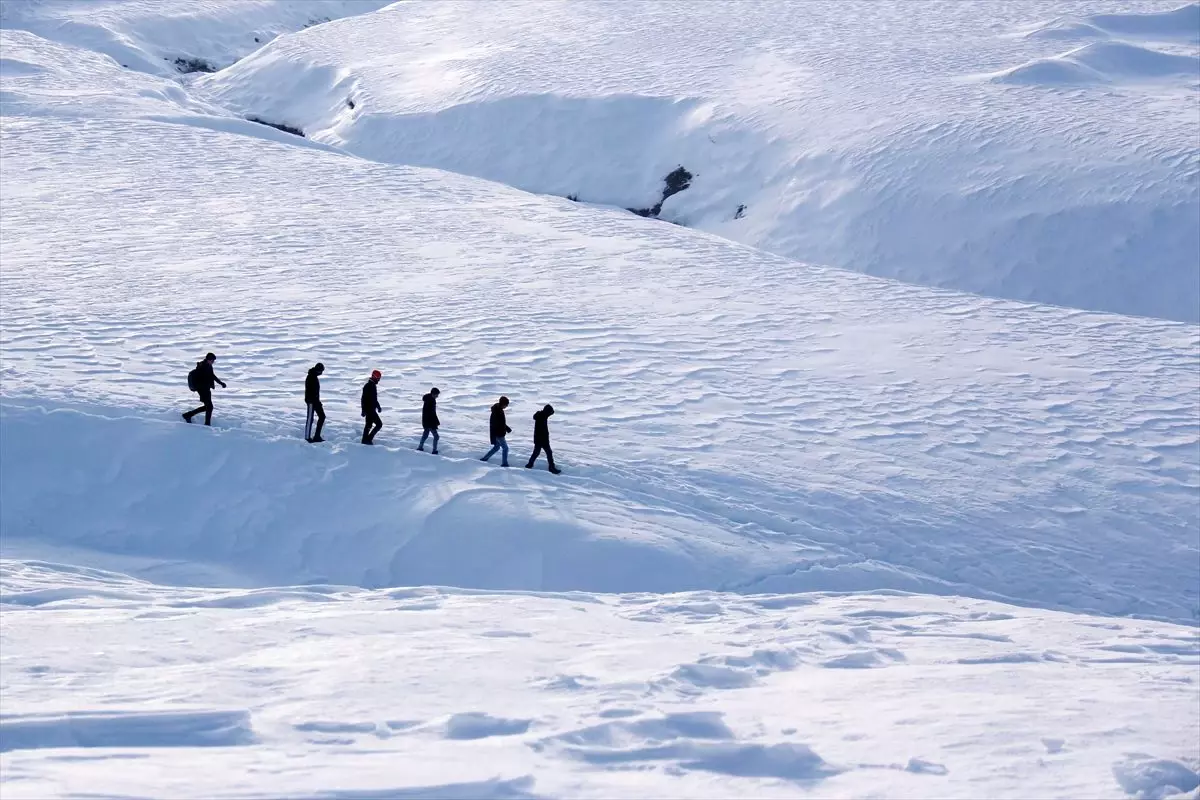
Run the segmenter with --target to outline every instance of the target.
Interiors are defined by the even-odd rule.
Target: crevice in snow
[[[306,138],[304,131],[298,128],[282,123],[277,123],[268,121],[255,116],[248,116],[246,119],[251,122],[270,127],[285,133],[297,136],[302,138]]]

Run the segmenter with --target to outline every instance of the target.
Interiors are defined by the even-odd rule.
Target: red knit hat
[[[370,377],[374,380],[379,380],[383,376],[379,370],[373,370]]]

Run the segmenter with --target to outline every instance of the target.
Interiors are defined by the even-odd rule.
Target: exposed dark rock
[[[572,202],[579,202],[579,197],[575,194],[569,194],[566,199]]]
[[[660,199],[654,206],[647,208],[632,208],[626,209],[638,215],[649,218],[658,218],[664,201],[670,197],[690,187],[690,182],[694,176],[682,166],[679,166],[664,178],[664,189]]]
[[[352,110],[356,108],[356,104],[352,98],[348,98],[347,101],[347,106]]]
[[[204,59],[191,57],[177,57],[172,61],[179,72],[186,74],[199,72],[204,73],[213,73],[218,69]]]
[[[735,213],[734,219],[739,219],[743,218],[747,207],[743,204],[739,204]]]
[[[269,122],[260,118],[251,116],[246,118],[249,121],[267,126],[283,132],[304,138],[305,134],[302,130],[285,124]]]
[[[679,165],[675,170],[668,174],[664,180],[666,185],[662,197],[662,201],[688,188],[693,175],[683,167]]]

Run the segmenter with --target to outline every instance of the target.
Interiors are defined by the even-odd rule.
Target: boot
[[[190,417],[188,413],[184,413],[183,412],[182,417],[186,423],[190,424],[192,420],[191,415]]]
[[[552,474],[560,474],[561,472],[562,471],[555,466],[551,465],[548,469]]]

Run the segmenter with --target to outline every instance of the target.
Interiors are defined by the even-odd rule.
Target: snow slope
[[[189,126],[146,122],[29,118],[6,123],[2,131],[5,221],[3,376],[6,395],[172,419],[191,402],[182,376],[204,350],[215,349],[231,391],[218,393],[217,424],[297,440],[303,418],[297,390],[310,363],[324,361],[331,437],[345,444],[358,438],[357,391],[372,368],[383,370],[384,444],[413,446],[420,393],[438,384],[447,455],[478,456],[489,403],[502,392],[513,398],[514,460],[526,457],[532,410],[553,401],[556,448],[578,483],[543,500],[552,516],[575,520],[610,491],[617,505],[594,507],[595,522],[552,525],[588,540],[589,531],[660,531],[658,523],[618,512],[625,503],[648,508],[644,516],[692,517],[683,534],[730,530],[761,555],[748,567],[699,582],[687,571],[607,582],[598,569],[587,589],[616,590],[717,587],[763,590],[901,588],[999,596],[1041,605],[1194,620],[1198,606],[1196,328],[934,292],[834,270],[813,269],[683,229],[443,173],[395,167]],[[69,515],[45,534],[102,545],[110,528],[94,524],[103,510],[134,538],[156,541],[164,523],[182,532],[155,545],[177,557],[191,538],[182,519],[164,520],[160,502],[131,503],[122,469],[167,476],[163,456],[188,446],[178,487],[221,497],[238,488],[258,497],[284,466],[224,470],[230,451],[195,429],[133,430],[50,422],[26,414],[7,422],[6,461],[41,461],[44,472],[6,480],[2,514],[10,533],[72,493],[86,514]],[[405,479],[415,454],[342,472],[347,460],[380,457],[352,452],[309,455],[289,483],[341,521],[363,505],[361,525],[395,543],[400,531],[443,530],[430,516],[504,518],[525,525],[525,476],[463,471],[461,493],[437,474]],[[328,534],[338,529],[284,502],[246,520],[244,503],[224,507],[243,546],[272,548],[284,533],[301,547],[304,518]],[[62,487],[51,478],[79,456],[71,449],[42,454],[40,441],[70,427],[102,461]],[[384,584],[443,580],[428,559],[390,575],[369,550],[361,556]],[[581,588],[552,572],[463,585]],[[364,503],[343,487],[366,482],[355,470],[401,470]],[[312,553],[305,570],[271,577],[287,583],[334,569]],[[442,557],[491,563],[490,549],[451,548]],[[338,573],[337,581],[377,585],[355,574]],[[487,537],[484,525],[460,535]]]
[[[0,767],[5,798],[95,796],[360,798],[749,797],[1043,798],[1191,796],[1197,787],[1196,674],[1200,645],[1194,628],[1019,610],[980,601],[888,595],[863,596],[502,594],[426,588],[366,592],[326,586],[251,591],[173,590],[102,572],[31,563],[5,566],[2,580]]]
[[[11,30],[21,30],[64,45],[84,48],[92,53],[112,59],[123,68],[163,76],[226,68],[279,36],[348,15],[367,13],[387,6],[390,0],[235,0],[192,0],[186,3],[157,0],[5,0],[0,5],[0,25]]]
[[[444,797],[779,796],[1173,796],[1199,785],[1200,429],[1197,326],[989,299],[801,264],[705,233],[435,169],[381,163],[242,119],[188,75],[128,68],[69,39],[0,28],[0,680],[0,793],[4,796]],[[480,464],[488,406],[501,391],[512,397],[513,464],[527,457],[533,410],[548,402],[563,476]],[[215,429],[181,423],[187,369],[209,348],[220,354]],[[303,372],[322,359],[329,445],[301,441]],[[383,370],[384,429],[374,449],[358,446],[357,392],[371,368]],[[441,387],[442,457],[414,452],[421,393]],[[239,26],[244,5],[193,7]],[[177,45],[126,29],[156,59]],[[222,53],[220,36],[192,53]],[[80,7],[50,2],[38,14]]]
[[[1200,4],[1142,3],[696,3],[639,2],[615,15],[607,3],[405,3],[279,38],[225,71],[198,80],[195,89],[226,108],[303,129],[307,136],[376,160],[444,168],[537,192],[632,208],[650,208],[661,196],[664,176],[681,165],[695,175],[692,186],[663,203],[662,217],[808,262],[831,264],[904,281],[1015,299],[1200,322],[1200,65]]]

